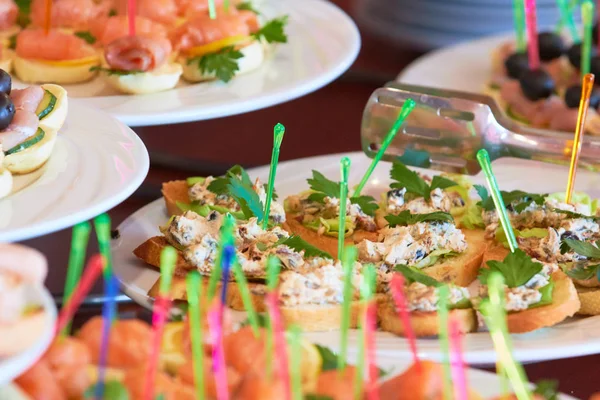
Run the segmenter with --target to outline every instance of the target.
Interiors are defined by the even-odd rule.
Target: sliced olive
[[[549,97],[555,92],[555,84],[551,76],[547,72],[542,69],[535,70],[529,70],[524,72],[519,79],[520,85],[524,95],[531,101],[535,101]]]
[[[527,53],[512,53],[505,61],[505,67],[507,71],[508,76],[514,79],[519,79],[522,73],[529,69],[528,58]]]
[[[575,85],[568,88],[565,93],[565,102],[568,108],[578,108],[581,97],[581,93],[582,89],[581,85]],[[600,106],[600,89],[594,87],[590,96],[590,101],[589,106],[596,109]]]
[[[565,52],[566,48],[563,40],[560,36],[555,33],[551,32],[543,32],[538,35],[538,39],[539,51],[540,59],[545,62],[553,60],[562,56]]]
[[[13,103],[11,99],[7,93],[0,92],[0,130],[4,130],[9,126],[13,119],[15,112],[15,108]]]
[[[0,92],[8,94],[10,94],[11,90],[12,83],[11,76],[5,71],[1,69],[0,70]]]

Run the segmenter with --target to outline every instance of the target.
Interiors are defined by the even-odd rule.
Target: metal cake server
[[[489,96],[389,82],[385,87],[377,89],[371,96],[364,111],[361,130],[361,141],[364,152],[371,158],[376,154],[379,145],[393,124],[405,100],[411,98],[416,101],[416,106],[387,150],[384,159],[390,161],[397,159],[408,165],[457,173],[474,175],[481,169],[474,155],[481,148],[487,149],[492,160],[502,157],[522,158],[569,165],[573,134],[526,127],[507,117],[493,99]],[[584,136],[580,158],[580,167],[596,170],[600,167],[600,137]]]

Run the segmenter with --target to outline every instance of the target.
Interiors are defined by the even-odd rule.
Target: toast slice
[[[577,313],[581,315],[600,315],[600,288],[593,288],[578,286],[576,286],[577,293],[581,304],[580,308]]]
[[[382,330],[401,336],[405,336],[405,329],[400,317],[396,311],[394,304],[391,301],[379,302],[377,311],[380,324]],[[410,312],[410,323],[417,337],[435,336],[439,334],[439,321],[437,312]],[[449,312],[459,323],[459,332],[466,333],[477,331],[478,323],[475,310],[471,308],[467,309],[454,309]]]
[[[176,202],[180,202],[188,204],[190,203],[188,192],[189,187],[186,180],[177,180],[173,181],[166,182],[162,184],[162,193],[169,216],[178,215],[183,214],[183,211],[177,206]]]
[[[553,303],[548,305],[516,312],[508,313],[507,318],[507,323],[509,332],[514,333],[524,333],[555,325],[572,316],[580,310],[581,304],[575,285],[569,277],[560,270],[552,274],[552,279],[554,283],[554,287],[552,297]],[[484,257],[484,263],[490,260],[503,260],[510,250],[498,245],[488,251]]]
[[[443,258],[437,263],[429,267],[423,268],[422,272],[441,282],[454,284],[458,286],[466,287],[470,285],[477,277],[483,258],[488,246],[488,242],[484,236],[484,231],[478,230],[463,230],[468,246],[465,252],[453,257]]]
[[[147,240],[132,251],[135,256],[150,266],[157,268],[160,268],[160,255],[162,251],[169,244],[164,236],[155,236]],[[175,270],[190,270],[195,268],[185,260],[181,251],[177,250],[177,259],[175,267]]]
[[[338,259],[338,238],[332,236],[322,235],[315,231],[306,227],[296,219],[294,214],[286,213],[286,222],[281,226],[291,234],[297,235],[310,244],[330,254],[334,259]],[[361,230],[356,230],[353,235],[345,239],[345,243],[349,245],[356,244],[365,239],[376,241],[378,238],[378,233]]]

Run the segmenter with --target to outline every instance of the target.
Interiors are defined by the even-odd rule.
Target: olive
[[[508,76],[514,79],[519,79],[523,72],[529,69],[528,58],[527,53],[513,53],[506,59],[504,64],[507,71]]]
[[[575,85],[568,88],[565,93],[565,102],[568,108],[578,108],[581,96],[582,86],[580,85]],[[596,109],[600,106],[600,89],[593,87],[590,97],[589,107]]]
[[[571,231],[565,231],[560,237],[561,241],[563,241],[566,239],[571,239],[576,240],[579,238]]]
[[[6,129],[12,121],[15,113],[15,108],[13,103],[11,99],[8,94],[4,93],[0,93],[0,130]],[[8,149],[4,149],[5,151]]]
[[[519,80],[523,93],[529,100],[534,101],[547,98],[551,96],[555,90],[555,84],[551,76],[545,71],[541,69],[535,70],[526,70],[521,76]]]
[[[573,45],[567,52],[567,56],[571,65],[577,69],[581,69],[581,55],[582,47],[581,43]],[[595,57],[597,54],[597,48],[594,46],[592,46],[591,51],[591,57]]]
[[[543,32],[538,35],[539,56],[542,61],[550,61],[560,57],[565,53],[565,45],[563,40],[560,36],[555,33],[551,32]]]
[[[1,69],[0,70],[0,92],[8,94],[10,94],[11,90],[12,83],[11,76],[5,71]]]

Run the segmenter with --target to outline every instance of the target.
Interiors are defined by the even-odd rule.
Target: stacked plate
[[[418,0],[353,0],[354,11],[360,25],[376,34],[385,36],[399,43],[422,50],[428,50],[478,38],[495,33],[513,30],[512,1],[502,0]],[[559,19],[559,13],[555,0],[537,0],[538,25],[542,28],[554,27]],[[579,16],[576,12],[575,19],[579,21]]]

